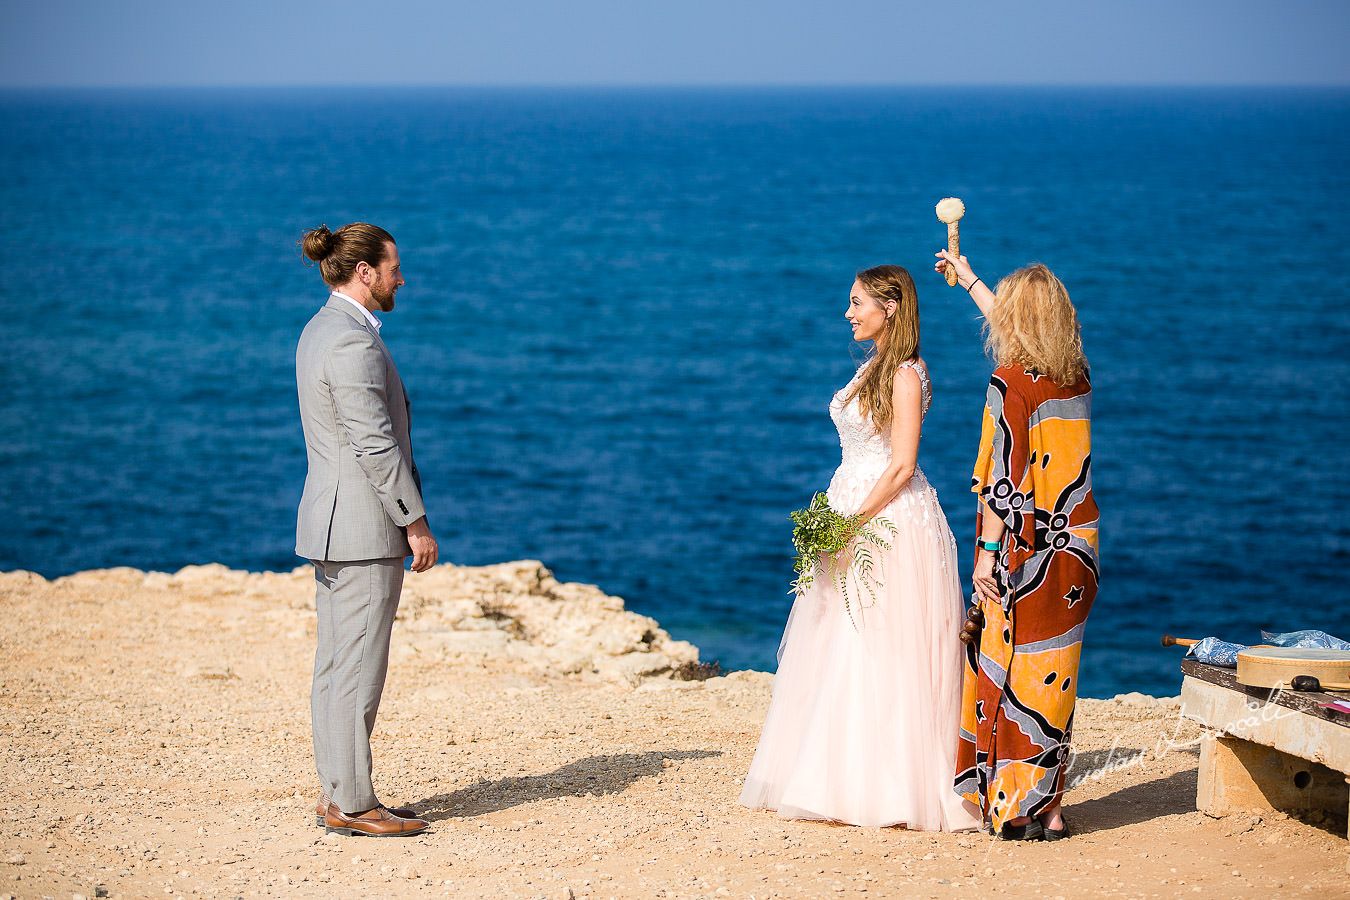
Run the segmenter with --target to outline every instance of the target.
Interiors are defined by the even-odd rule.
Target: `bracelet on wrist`
[[[978,549],[997,553],[1001,545],[999,541],[988,541],[981,539],[976,541]]]
[[[981,282],[981,279],[978,277],[972,281],[965,289],[969,292],[973,289],[974,285]]]

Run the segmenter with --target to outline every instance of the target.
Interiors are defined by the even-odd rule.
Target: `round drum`
[[[1237,653],[1237,681],[1247,686],[1273,689],[1279,684],[1287,688],[1297,675],[1311,675],[1324,684],[1350,684],[1350,651],[1310,648],[1252,647]]]

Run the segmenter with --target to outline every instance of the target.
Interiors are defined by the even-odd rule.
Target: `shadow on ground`
[[[1065,815],[1076,833],[1084,834],[1142,823],[1165,816],[1185,814],[1196,812],[1196,791],[1198,774],[1196,769],[1188,769],[1171,775],[1120,789],[1106,796],[1074,803],[1066,803]]]
[[[664,769],[664,762],[708,758],[722,755],[720,751],[686,750],[669,750],[588,757],[565,765],[547,774],[506,778],[490,781],[484,780],[464,789],[431,797],[414,804],[422,818],[430,821],[477,816],[506,809],[529,802],[564,797],[613,794],[621,792],[640,779],[659,775]]]
[[[1107,749],[1073,754],[1066,775],[1066,782],[1068,789],[1091,784],[1119,770],[1144,768],[1157,765],[1157,748],[1129,748],[1113,746]],[[1183,745],[1171,748],[1164,747],[1162,751],[1164,755],[1174,754],[1195,759],[1198,766],[1199,746]]]

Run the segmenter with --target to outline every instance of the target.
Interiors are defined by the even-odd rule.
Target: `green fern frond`
[[[790,518],[794,522],[793,541],[797,554],[793,565],[798,576],[792,583],[792,590],[799,595],[805,592],[818,574],[827,575],[841,594],[851,623],[857,631],[857,622],[854,618],[848,582],[848,574],[852,572],[875,604],[877,600],[872,574],[875,566],[871,548],[891,549],[891,544],[883,534],[895,534],[894,524],[881,516],[864,523],[860,516],[845,516],[832,509],[825,493],[816,493],[809,507],[791,513]],[[838,554],[853,542],[853,555],[847,571],[837,565]],[[858,600],[861,611],[861,593]]]

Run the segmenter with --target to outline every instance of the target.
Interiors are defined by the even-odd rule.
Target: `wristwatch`
[[[977,549],[987,550],[991,552],[997,553],[1001,545],[999,541],[987,541],[982,539],[977,541]]]

